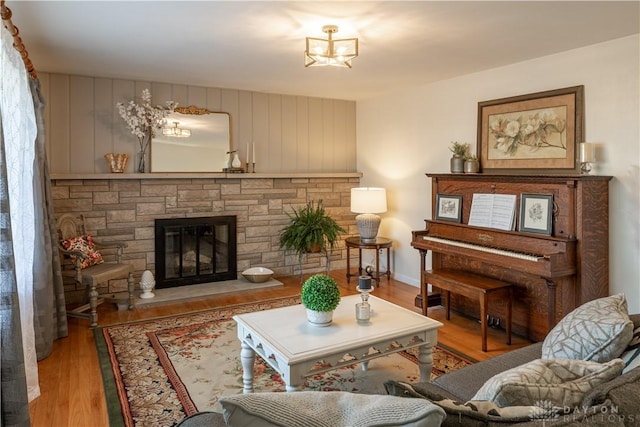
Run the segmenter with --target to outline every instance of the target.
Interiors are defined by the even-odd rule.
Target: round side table
[[[350,257],[350,252],[351,248],[358,248],[358,258],[359,262],[358,267],[358,276],[362,275],[363,271],[362,264],[362,249],[370,249],[375,250],[375,275],[371,277],[376,280],[376,284],[380,286],[380,277],[386,275],[389,282],[391,273],[390,264],[390,249],[392,245],[392,240],[384,237],[377,237],[373,240],[369,240],[365,241],[361,240],[359,236],[345,238],[345,244],[347,252],[347,271],[346,273],[348,284],[352,276],[356,276],[356,274],[351,274]],[[382,249],[386,249],[387,269],[385,273],[380,273],[379,263],[380,253]]]

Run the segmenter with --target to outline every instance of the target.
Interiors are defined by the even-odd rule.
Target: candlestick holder
[[[253,161],[252,173],[255,173],[256,171],[255,167],[256,163],[254,162]]]
[[[246,173],[248,173],[250,172],[249,166],[249,162],[244,163],[246,164],[246,169],[245,167]]]
[[[581,174],[586,174],[584,175],[590,174],[590,173],[592,169],[591,163],[587,162],[582,162],[581,164],[580,171],[581,169]]]
[[[581,174],[589,174],[592,168],[592,164],[595,160],[595,145],[592,143],[584,142],[580,144],[580,166]]]
[[[356,314],[356,318],[358,323],[365,324],[370,321],[371,313],[371,307],[369,303],[368,304],[369,294],[373,291],[373,287],[371,283],[371,277],[367,276],[360,276],[359,281],[358,287],[356,288],[360,293],[362,301],[355,305]]]

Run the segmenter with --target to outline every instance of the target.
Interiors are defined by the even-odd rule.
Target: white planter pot
[[[325,327],[331,325],[332,319],[333,311],[326,312],[322,312],[308,309],[306,309],[308,322],[312,325],[318,327]]]

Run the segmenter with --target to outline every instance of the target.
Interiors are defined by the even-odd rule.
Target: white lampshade
[[[386,193],[385,188],[365,187],[351,188],[351,211],[360,214],[356,216],[356,220],[361,240],[366,241],[375,241],[381,220],[377,213],[387,212]]]
[[[368,187],[351,188],[351,211],[355,213],[382,213],[387,211],[386,191],[384,188]]]

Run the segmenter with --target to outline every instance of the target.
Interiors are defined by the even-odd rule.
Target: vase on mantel
[[[144,132],[143,136],[138,136],[139,146],[140,149],[136,155],[136,172],[141,173],[146,173],[149,163],[147,156],[148,156],[148,149],[150,145],[152,137],[153,132],[151,128],[149,127],[146,132]]]
[[[145,173],[146,171],[146,151],[139,151],[137,154],[137,172],[140,173]]]

